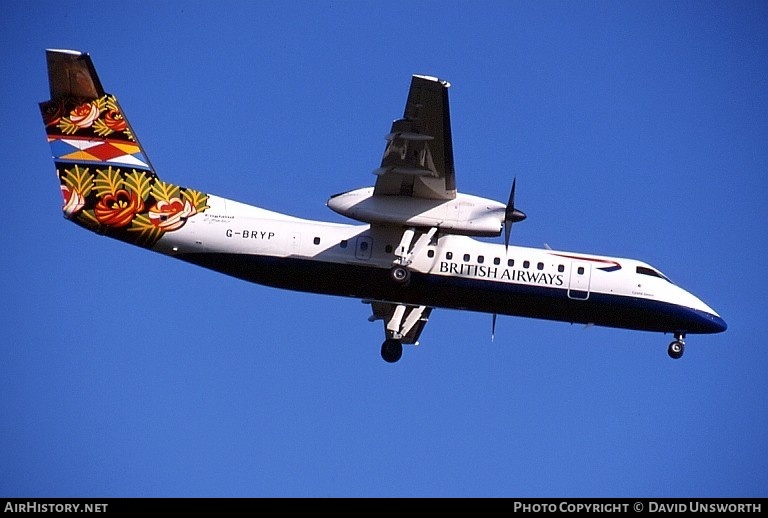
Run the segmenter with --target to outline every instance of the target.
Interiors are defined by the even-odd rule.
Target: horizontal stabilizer
[[[95,99],[101,97],[105,94],[89,55],[78,51],[49,49],[46,51],[51,99],[72,98]]]

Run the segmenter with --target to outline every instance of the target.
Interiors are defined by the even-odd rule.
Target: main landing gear
[[[374,301],[364,301],[371,304],[373,314],[369,317],[369,321],[383,320],[385,324],[385,339],[381,347],[381,356],[387,363],[395,363],[401,359],[403,352],[403,344],[410,344],[418,345],[418,338],[428,319],[432,308],[425,306],[420,306]]]
[[[381,355],[384,360],[389,363],[394,363],[400,360],[402,356],[403,350],[403,345],[401,341],[396,339],[388,339],[383,342],[381,349]]]
[[[401,359],[403,352],[403,344],[418,344],[417,340],[428,318],[431,311],[430,307],[387,302],[371,302],[373,314],[368,320],[376,320],[380,319],[385,321],[385,334],[386,338],[381,347],[381,356],[387,363],[395,363]],[[438,231],[438,227],[432,227],[425,231],[410,227],[404,230],[401,240],[394,252],[395,257],[389,273],[390,279],[396,284],[402,287],[409,286],[413,273],[409,267],[413,261],[430,243]]]
[[[670,343],[668,350],[668,354],[671,358],[676,359],[681,358],[684,352],[685,343],[684,342],[685,334],[683,333],[676,332],[674,341]]]

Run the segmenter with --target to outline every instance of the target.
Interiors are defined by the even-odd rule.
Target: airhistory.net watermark
[[[108,503],[43,503],[32,500],[24,502],[15,502],[7,501],[3,509],[3,513],[28,513],[26,512],[38,513],[53,512],[57,513],[98,512],[107,512]]]

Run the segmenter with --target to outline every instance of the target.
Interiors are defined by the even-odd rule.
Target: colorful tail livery
[[[51,100],[40,105],[62,192],[64,216],[91,230],[142,246],[151,247],[165,233],[180,229],[189,217],[206,210],[207,194],[164,182],[158,178],[115,97],[105,93],[88,55],[73,51],[49,50],[47,55]]]
[[[301,219],[162,181],[157,175],[115,97],[104,92],[89,55],[74,51],[49,49],[47,55],[51,100],[40,105],[61,188],[64,216],[87,229],[248,281],[291,290],[361,299],[372,307],[370,321],[384,321],[383,360],[392,363],[401,359],[404,344],[416,344],[434,308],[481,312],[493,315],[506,315],[674,334],[667,353],[675,359],[683,355],[685,334],[723,332],[727,324],[712,308],[648,264],[640,260],[508,245],[511,226],[524,220],[526,215],[514,206],[516,179],[511,182],[512,187],[507,204],[457,191],[448,103],[448,82],[431,76],[413,75],[403,117],[393,121],[379,167],[373,169],[376,185],[330,196],[327,207],[356,221],[353,225]],[[496,243],[475,238],[502,237],[504,242]]]

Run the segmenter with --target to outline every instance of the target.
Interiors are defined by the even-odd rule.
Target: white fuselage
[[[390,300],[407,303],[646,330],[691,333],[720,331],[724,324],[715,311],[693,295],[672,283],[650,265],[638,260],[514,246],[485,242],[461,235],[439,233],[414,257],[409,267],[417,280],[410,287],[393,286],[386,274],[393,263],[393,251],[400,241],[402,230],[392,226],[336,224],[297,218],[210,195],[208,211],[191,218],[183,229],[166,235],[154,246],[154,250],[255,282],[283,288],[376,300]]]

